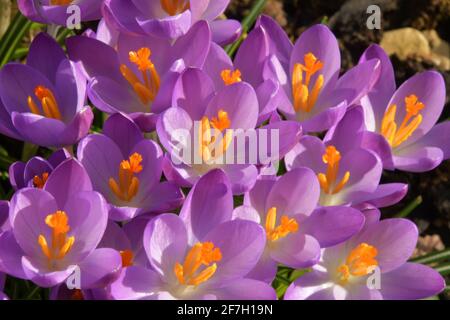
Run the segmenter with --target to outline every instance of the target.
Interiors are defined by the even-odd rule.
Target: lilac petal
[[[369,203],[378,208],[388,207],[395,204],[399,202],[404,198],[407,193],[408,189],[408,185],[401,183],[389,183],[387,184],[383,184],[379,185],[372,195],[368,201]]]
[[[36,176],[40,176],[44,173],[50,173],[53,169],[47,161],[40,157],[33,157],[26,163],[23,174],[25,182],[28,183]]]
[[[395,168],[405,171],[412,172],[424,172],[429,171],[434,169],[442,162],[444,158],[444,154],[442,149],[434,147],[424,147],[412,145],[403,149],[401,152],[393,157]]]
[[[120,114],[115,114],[110,117],[105,122],[103,126],[103,134],[109,137],[113,141],[114,141],[121,151],[124,156],[129,155],[134,146],[143,140],[143,136],[141,132],[137,126],[133,122],[133,121],[124,115]]]
[[[173,96],[173,106],[183,108],[189,115],[191,119],[199,121],[205,113],[206,107],[214,94],[214,85],[206,73],[199,69],[187,68],[180,76],[175,85]]]
[[[180,217],[185,223],[188,234],[189,243],[192,245],[202,239],[211,230],[222,223],[231,220],[233,208],[233,199],[230,182],[225,174],[222,170],[213,170],[205,175],[194,185],[185,201],[180,213]]]
[[[109,219],[114,220],[112,221],[124,222],[133,219],[143,212],[140,208],[127,206],[118,206],[110,205],[109,212]]]
[[[49,156],[47,160],[50,165],[54,168],[55,168],[65,160],[72,157],[72,156],[67,150],[63,148],[56,151]]]
[[[244,193],[249,191],[254,185],[258,176],[258,172],[257,168],[253,165],[240,165],[226,165],[222,167],[230,181],[232,187],[232,191],[233,195],[240,195]]]
[[[117,42],[119,34],[118,30],[115,29],[108,25],[105,21],[106,20],[102,18],[98,24],[95,36],[96,39],[101,41],[106,44],[110,45],[111,47],[115,47],[117,44]]]
[[[209,1],[209,4],[207,8],[203,14],[203,19],[208,20],[213,20],[215,19],[223,13],[227,7],[230,1],[231,0],[217,0],[215,1]]]
[[[252,207],[260,214],[265,214],[266,205],[266,201],[270,191],[273,187],[276,182],[277,178],[271,176],[264,179],[262,177],[258,179],[253,188],[249,192],[245,194],[244,200],[244,204],[248,206]]]
[[[397,268],[406,262],[411,255],[416,245],[418,234],[417,226],[412,222],[406,219],[392,218],[394,219],[389,219],[383,220],[378,223],[370,225],[361,233],[350,240],[346,247],[352,249],[363,242],[373,246],[378,249],[378,254],[376,258],[383,274]]]
[[[450,156],[450,143],[448,143],[448,137],[450,133],[450,121],[445,121],[436,125],[424,136],[413,144],[416,146],[429,146],[438,148],[442,150],[444,159],[448,159]],[[400,152],[406,155],[408,152]]]
[[[226,285],[215,292],[216,297],[221,300],[275,300],[277,299],[275,290],[268,284],[264,282],[256,280],[250,279],[240,279],[232,282]]]
[[[142,206],[143,210],[147,212],[157,213],[168,212],[181,206],[183,202],[184,198],[183,194],[177,185],[171,182],[161,182],[153,187],[150,192],[144,200]]]
[[[0,98],[0,133],[15,139],[17,140],[21,140],[23,139],[19,133],[14,126],[12,122],[11,116],[4,106]]]
[[[267,120],[276,110],[279,104],[279,91],[281,89],[278,83],[270,79],[263,82],[256,90],[257,98],[258,96],[259,108],[260,108],[259,113],[258,124],[261,124]]]
[[[268,195],[265,208],[265,214],[271,207],[276,207],[279,214],[286,215],[291,217],[300,214],[304,216],[309,216],[316,207],[320,196],[320,188],[318,180],[314,172],[307,168],[297,168],[283,175],[275,184]],[[264,217],[262,221],[266,221]]]
[[[56,84],[57,71],[60,65],[63,61],[67,59],[62,49],[56,41],[50,36],[46,33],[39,33],[33,41],[30,47],[29,53],[27,57],[27,65],[33,68],[38,70],[49,79],[52,83]]]
[[[383,168],[387,170],[394,170],[394,162],[390,145],[384,137],[378,133],[366,131],[363,135],[361,146],[366,149],[375,152],[383,163]]]
[[[140,13],[138,9],[134,5],[130,5],[130,0],[105,0],[102,9],[103,16],[107,23],[122,32],[135,33],[139,34],[143,32],[137,23],[136,18]]]
[[[154,217],[150,216],[140,216],[125,224],[122,229],[127,237],[131,245],[130,250],[132,250],[134,255],[133,260],[133,265],[140,266],[149,266],[149,261],[145,252],[143,239],[144,231],[148,223]]]
[[[408,96],[413,94],[417,96],[418,100],[422,102],[425,106],[425,108],[419,112],[423,116],[423,120],[418,128],[403,144],[398,147],[400,149],[404,148],[414,143],[420,138],[430,131],[441,115],[445,102],[445,83],[441,74],[434,71],[426,71],[415,75],[403,83],[397,90],[388,105],[397,104],[396,122],[401,123],[406,113],[404,99]]]
[[[391,300],[422,299],[439,294],[445,288],[445,282],[442,276],[436,271],[428,266],[412,263],[406,263],[398,268],[390,272],[383,274],[381,278],[381,293],[384,299]]]
[[[249,84],[242,82],[225,87],[213,97],[208,106],[205,115],[211,119],[213,117],[217,117],[218,112],[222,110],[228,113],[228,117],[231,123],[231,129],[251,129],[255,128],[257,122],[259,110],[258,101],[255,91]]]
[[[84,191],[92,191],[92,185],[88,174],[80,162],[74,159],[67,159],[56,168],[49,177],[44,187],[44,190],[52,194],[57,202],[59,207],[64,207],[70,197],[75,194]]]
[[[181,263],[184,261],[184,257],[188,243],[188,235],[184,223],[178,216],[171,214],[162,214],[150,221],[144,231],[144,247],[151,265],[155,271],[165,278],[165,282],[173,283],[177,280],[172,270],[177,262]]]
[[[67,12],[67,6],[47,5],[43,5],[41,8],[41,13],[47,21],[58,25],[65,26],[67,25],[67,20],[70,16],[71,11]],[[89,21],[98,20],[101,18],[101,14],[100,7],[103,1],[95,0],[85,0],[78,3],[81,15],[80,18],[81,21]]]
[[[345,114],[347,109],[347,105],[345,101],[337,105],[329,108],[323,111],[307,120],[301,122],[304,133],[311,132],[321,132],[330,128],[334,126],[342,119]]]
[[[257,264],[245,277],[248,278],[266,282],[267,283],[272,283],[276,276],[278,267],[278,262],[270,256],[271,251],[267,245],[262,255]]]
[[[263,67],[269,54],[268,42],[265,31],[261,28],[257,28],[250,32],[248,36],[238,49],[235,60],[235,67],[241,71],[242,79],[255,87],[259,86],[263,82],[262,73]]]
[[[271,253],[270,254],[273,259],[282,264],[292,268],[305,268],[310,267],[317,263],[320,257],[320,245],[316,239],[310,235],[306,235],[301,232],[297,232],[278,240],[274,243],[272,243]]]
[[[150,299],[157,299],[157,297],[162,290],[163,284],[159,275],[154,271],[140,267],[131,266],[123,269],[119,277],[115,282],[111,284],[110,289],[112,297],[117,300],[127,300]]]
[[[259,224],[261,223],[261,218],[258,212],[253,207],[244,205],[238,207],[233,210],[232,219],[233,220],[238,219],[247,220],[255,222]]]
[[[365,113],[365,119],[368,130],[373,131],[380,125],[389,101],[394,93],[396,88],[394,72],[392,64],[387,54],[380,46],[373,44],[364,52],[360,59],[360,63],[373,59],[378,59],[380,62],[380,75],[378,80],[367,95],[367,96],[362,99],[361,104],[363,105]]]
[[[156,114],[152,114],[137,112],[139,113],[134,113],[128,114],[128,115],[140,129],[143,132],[147,133],[155,131],[157,121],[158,121],[159,117],[160,116]]]
[[[324,65],[323,69],[318,73],[324,75],[324,89],[328,86],[333,86],[338,77],[341,63],[340,52],[337,40],[329,28],[324,25],[315,25],[315,26],[308,28],[299,38],[295,44],[292,53],[290,63],[289,74],[292,74],[295,63],[304,63],[304,55],[311,52],[321,61],[322,61]],[[317,75],[311,79],[313,84]]]
[[[114,249],[118,251],[130,250],[131,246],[130,242],[127,236],[124,231],[116,222],[109,220],[106,228],[102,238],[98,246],[100,248],[110,248]]]
[[[238,39],[241,34],[242,30],[241,24],[239,21],[231,19],[224,20],[220,20],[211,21],[210,24],[212,35],[212,41],[216,43],[221,46],[223,46],[232,43]]]
[[[265,246],[266,237],[264,229],[259,225],[250,221],[238,220],[234,220],[223,223],[215,228],[202,239],[203,242],[210,241],[221,250],[222,258],[217,264],[217,269],[213,277],[208,281],[208,285],[212,287],[234,280],[241,278],[254,268],[262,254]]]
[[[285,300],[307,300],[314,298],[318,300],[334,300],[333,287],[334,285],[329,277],[328,273],[315,270],[312,270],[299,278],[290,285],[287,290],[284,297]]]
[[[234,70],[233,64],[230,58],[222,47],[215,43],[211,43],[211,45],[208,56],[205,62],[203,69],[209,76],[212,80],[214,84],[216,91],[224,87],[225,85],[221,76],[222,71],[227,69]]]
[[[42,23],[46,23],[45,19],[43,18],[39,12],[38,8],[36,7],[37,3],[31,0],[18,0],[17,3],[19,9],[21,13],[29,19],[33,21]]]
[[[312,214],[299,225],[303,233],[313,236],[317,240],[322,248],[332,246],[338,244],[347,240],[358,232],[364,226],[364,217],[359,210],[348,207],[324,207],[316,209]]]
[[[21,260],[24,253],[17,242],[14,236],[12,231],[7,231],[0,234],[0,270],[8,274],[17,278],[23,279],[27,279],[27,275],[25,274],[23,269]]]
[[[375,289],[369,289],[365,283],[363,284],[358,284],[354,285],[349,288],[347,296],[345,296],[346,301],[347,300],[383,300],[382,294],[381,294],[379,290]]]
[[[138,24],[144,32],[150,35],[163,37],[171,39],[175,39],[185,34],[190,28],[192,19],[190,10],[183,11],[183,13],[159,19],[149,19],[149,20],[144,17],[137,17],[136,19]]]
[[[115,250],[107,248],[95,249],[90,255],[79,264],[81,280],[81,288],[85,289],[100,288],[105,286],[114,281],[119,275],[120,271],[122,268],[122,259],[120,254]]]
[[[9,219],[8,221],[9,213],[9,203],[8,201],[0,200],[0,233],[7,230],[9,226]]]
[[[36,284],[41,287],[46,288],[52,287],[65,281],[75,270],[76,266],[70,266],[63,270],[46,272],[42,271],[39,267],[26,257],[24,256],[22,259],[22,263],[23,269],[28,279]]]
[[[25,187],[26,186],[24,178],[24,173],[26,164],[20,161],[17,161],[12,164],[9,168],[9,174],[10,182],[14,189],[15,190],[17,190]]]
[[[61,137],[59,144],[60,147],[64,147],[72,145],[76,143],[88,134],[90,128],[94,119],[94,115],[90,107],[86,106],[76,114],[72,120],[66,127]]]
[[[311,169],[317,173],[326,171],[326,167],[322,160],[322,157],[325,152],[325,146],[323,142],[318,138],[313,136],[308,136],[306,135],[301,138],[299,143],[286,155],[285,160],[286,167],[288,171],[290,171],[295,168],[302,167],[306,167]]]

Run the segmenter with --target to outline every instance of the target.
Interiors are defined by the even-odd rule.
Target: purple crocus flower
[[[181,186],[188,187],[193,185],[202,175],[215,168],[221,168],[226,172],[232,183],[234,194],[241,194],[249,190],[254,184],[259,173],[257,165],[279,160],[297,143],[301,134],[301,129],[299,123],[292,121],[281,121],[256,129],[259,111],[258,102],[255,91],[248,83],[242,82],[233,83],[216,92],[211,80],[204,71],[196,69],[187,69],[180,77],[173,94],[174,106],[163,113],[157,123],[157,132],[160,140],[168,153],[165,159],[164,172],[167,178],[174,181]],[[253,141],[244,146],[240,143],[246,137],[254,136]],[[278,138],[279,150],[272,150],[272,140]],[[268,153],[263,155],[263,150]]]
[[[264,67],[264,79],[277,79],[283,90],[279,90],[281,99],[278,110],[288,119],[296,120],[301,122],[304,132],[320,132],[328,129],[337,123],[344,115],[348,106],[352,105],[368,92],[379,76],[379,61],[375,59],[369,60],[356,66],[339,78],[339,74],[341,61],[339,48],[337,40],[331,31],[324,25],[316,25],[305,30],[293,46],[279,25],[269,18],[263,16],[258,23],[266,31],[267,37],[262,37],[262,41],[267,41],[271,54]]]
[[[84,77],[79,74],[74,64],[65,56],[64,52],[54,39],[42,32],[34,40],[31,45],[26,65],[15,63],[10,63],[4,66],[0,73],[0,97],[2,101],[0,105],[0,128],[1,132],[14,138],[30,142],[44,147],[62,147],[74,144],[87,134],[93,119],[93,114],[89,106],[86,106],[86,85]]]
[[[86,21],[99,20],[101,17],[101,8],[102,0],[42,0],[38,1],[34,0],[17,0],[18,7],[22,14],[32,21],[47,24],[54,24],[62,26],[66,26],[69,19],[75,12],[72,6],[77,6],[79,10],[81,21]]]
[[[18,278],[30,280],[42,287],[50,287],[62,283],[79,268],[80,284],[82,289],[101,287],[110,282],[121,268],[121,256],[117,251],[107,248],[96,249],[105,230],[108,219],[107,204],[99,193],[92,191],[92,185],[86,172],[79,162],[73,159],[68,159],[55,169],[45,185],[43,189],[33,188],[25,188],[18,191],[11,200],[9,216],[11,230],[3,233],[0,237],[0,270]]]
[[[299,168],[291,171],[279,178],[267,178],[258,180],[253,189],[245,196],[244,205],[235,209],[233,215],[235,219],[250,220],[262,225],[266,231],[266,244],[264,253],[258,264],[248,276],[260,280],[271,283],[275,277],[277,270],[277,265],[281,264],[293,268],[305,268],[310,267],[316,263],[320,256],[320,248],[332,246],[346,240],[359,231],[364,222],[364,217],[358,210],[348,207],[329,207],[316,209],[320,194],[320,187],[314,172],[307,168]]]
[[[390,170],[398,169],[413,172],[422,172],[431,170],[438,166],[444,159],[450,158],[450,145],[448,138],[450,131],[450,121],[445,121],[436,125],[445,104],[445,83],[442,75],[434,71],[427,71],[415,75],[403,83],[400,87],[396,89],[393,67],[388,57],[382,48],[377,45],[373,45],[366,50],[361,59],[361,63],[374,58],[381,60],[381,75],[378,81],[371,91],[360,101],[364,108],[366,125],[369,131],[362,142],[364,146],[377,152],[382,160],[384,168]]]
[[[56,167],[65,160],[72,156],[64,149],[60,149],[54,153],[46,160],[38,156],[32,157],[28,162],[17,161],[10,166],[9,171],[10,182],[14,189],[17,190],[27,187],[32,187],[43,188],[49,176]]]
[[[154,141],[145,139],[138,127],[133,121],[121,114],[115,114],[104,123],[103,134],[91,134],[81,141],[78,148],[78,158],[86,169],[92,181],[95,190],[103,194],[110,205],[110,218],[116,220],[127,220],[144,213],[165,212],[179,206],[183,200],[183,196],[180,190],[173,182],[160,182],[162,171],[163,154],[160,148]]]
[[[156,0],[152,1],[140,0],[106,0],[103,9],[104,15],[107,22],[123,32],[138,34],[147,34],[155,37],[175,39],[187,33],[192,26],[197,22],[201,20],[208,21],[213,32],[213,41],[221,45],[227,44],[234,41],[239,37],[241,30],[241,26],[239,22],[235,20],[216,20],[225,10],[230,0]]]
[[[256,264],[264,249],[265,235],[263,228],[254,222],[239,220],[232,221],[233,199],[230,184],[225,174],[220,170],[214,170],[201,178],[188,195],[179,216],[172,214],[163,214],[156,217],[148,224],[144,232],[144,247],[153,270],[135,266],[124,269],[118,280],[111,285],[111,295],[116,299],[277,299],[274,290],[265,282],[249,279],[245,276]]]
[[[300,167],[307,167],[312,169],[316,174],[321,186],[321,195],[319,204],[323,206],[336,205],[350,205],[354,206],[366,203],[381,207],[385,207],[396,203],[404,197],[408,188],[406,184],[397,183],[379,184],[382,172],[382,163],[374,152],[359,147],[365,133],[363,110],[359,106],[348,111],[344,118],[334,127],[329,130],[323,141],[316,137],[310,136],[303,136],[298,144],[286,155],[285,160],[287,170]]]
[[[0,272],[0,300],[8,300],[8,298],[5,293],[1,292],[3,291],[6,278],[6,276],[5,274]]]
[[[206,22],[197,22],[188,33],[179,38],[175,42],[150,36],[132,36],[124,34],[120,34],[117,41],[117,50],[98,40],[84,36],[71,37],[67,41],[68,51],[71,59],[81,62],[86,76],[89,80],[88,89],[89,98],[96,107],[109,114],[120,112],[128,114],[146,131],[154,130],[157,115],[171,106],[171,95],[175,81],[179,78],[179,74],[186,66],[202,68],[209,50],[211,41],[211,32]],[[95,56],[91,53],[95,51]]]
[[[432,296],[441,292],[445,286],[445,281],[439,273],[428,266],[407,262],[416,245],[418,234],[417,228],[411,221],[404,219],[388,219],[379,221],[379,213],[376,209],[366,213],[366,223],[364,228],[356,235],[344,243],[323,250],[321,260],[310,272],[302,276],[289,286],[284,299],[293,300],[302,300],[306,299],[317,300],[365,300],[380,299],[393,300],[420,299]]]

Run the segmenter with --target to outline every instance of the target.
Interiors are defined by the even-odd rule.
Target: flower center
[[[84,300],[84,296],[82,291],[79,289],[74,289],[72,294],[71,295],[70,299],[73,300]]]
[[[321,188],[325,193],[330,194],[335,194],[340,192],[347,183],[350,177],[350,172],[346,171],[342,179],[338,183],[337,180],[339,169],[339,164],[341,157],[340,152],[333,146],[328,146],[322,158],[323,162],[327,165],[327,169],[326,174],[322,173],[318,173],[318,178]]]
[[[338,271],[339,279],[344,284],[348,281],[351,276],[362,276],[366,275],[371,272],[371,267],[378,266],[378,261],[374,258],[379,254],[376,248],[366,243],[361,243],[354,249],[350,253],[347,257],[346,261],[338,267]]]
[[[185,0],[160,0],[161,4],[161,6],[165,12],[171,16],[173,16],[181,13],[189,9],[190,7],[190,2]]]
[[[237,69],[234,71],[233,71],[229,69],[226,69],[221,72],[221,77],[226,86],[239,82],[242,82],[241,73],[239,69]]]
[[[41,189],[43,188],[49,176],[49,174],[48,172],[44,172],[41,176],[36,175],[33,179],[33,183],[34,187]]]
[[[291,233],[294,233],[298,231],[298,225],[297,221],[293,218],[289,219],[289,217],[283,214],[281,217],[280,225],[276,226],[277,216],[277,211],[276,207],[273,207],[268,210],[266,218],[265,227],[266,231],[267,239],[271,241],[275,241],[286,236]]]
[[[201,120],[199,131],[199,137],[200,155],[205,162],[215,159],[222,155],[228,148],[232,140],[234,130],[230,129],[231,123],[227,113],[221,109],[218,113],[217,117],[213,117],[210,121],[205,115]]]
[[[319,74],[312,88],[310,87],[311,77],[323,68],[323,63],[316,58],[314,54],[310,52],[304,56],[304,64],[296,63],[294,66],[292,77],[292,92],[294,103],[294,108],[296,112],[302,111],[305,112],[309,112],[313,109],[324,83],[324,78],[322,74]]]
[[[52,5],[68,5],[72,3],[72,0],[51,0],[50,3]]]
[[[136,65],[142,76],[142,80],[129,68],[124,64],[120,65],[120,70],[123,76],[128,82],[134,90],[143,104],[148,104],[149,102],[153,102],[160,88],[160,77],[155,67],[150,58],[151,54],[151,49],[144,47],[136,51],[129,51],[129,60]]]
[[[41,105],[40,109],[33,99],[32,96],[28,96],[27,103],[28,101],[28,106],[30,110],[33,114],[40,115],[45,117],[50,118],[61,120],[62,118],[61,114],[59,110],[57,102],[54,95],[51,90],[43,86],[40,85],[35,88],[34,93],[36,97],[39,101]]]
[[[212,277],[216,271],[217,265],[215,262],[221,261],[222,257],[220,249],[214,246],[213,242],[206,242],[202,243],[196,243],[190,250],[186,256],[183,265],[177,262],[174,267],[174,272],[180,284],[185,285],[191,285],[196,286],[206,281]]]
[[[133,265],[134,254],[133,253],[131,250],[123,250],[125,251],[120,251],[120,253],[122,260],[122,266],[123,268],[128,267]]]
[[[68,223],[68,217],[64,211],[56,211],[56,212],[47,216],[45,220],[46,225],[52,229],[52,237],[50,246],[48,245],[47,240],[43,234],[39,235],[38,242],[42,250],[42,251],[49,261],[51,263],[57,260],[63,259],[71,249],[75,241],[75,236],[67,237],[67,233],[70,231],[70,227]]]
[[[116,196],[118,198],[123,201],[129,202],[135,197],[138,192],[139,186],[139,179],[134,175],[142,171],[143,167],[142,167],[141,163],[143,159],[139,153],[133,153],[129,158],[129,160],[124,160],[120,163],[118,177],[119,175],[119,179],[118,183],[112,176],[109,180],[109,184],[110,188]]]
[[[387,110],[383,118],[381,128],[381,133],[386,139],[392,147],[397,147],[408,139],[414,132],[422,122],[423,118],[420,112],[426,106],[421,102],[419,101],[417,96],[413,95],[410,95],[405,98],[405,105],[406,113],[402,122],[398,129],[395,120],[397,108],[395,104],[391,105]]]

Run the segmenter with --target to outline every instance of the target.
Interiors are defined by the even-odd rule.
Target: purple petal
[[[147,19],[144,17],[137,17],[136,19],[138,24],[142,29],[142,30],[150,35],[163,37],[173,39],[177,38],[185,34],[189,29],[191,25],[192,20],[190,11],[186,9],[183,13],[159,19]]]
[[[95,249],[90,255],[79,264],[81,280],[81,288],[86,289],[98,288],[106,286],[117,278],[122,268],[122,260],[120,254],[115,250],[107,248]]]
[[[296,232],[284,238],[278,240],[274,243],[272,243],[271,253],[270,254],[273,259],[282,264],[292,268],[305,268],[310,267],[317,263],[320,257],[320,245],[316,239],[310,235],[306,235],[300,232]]]
[[[223,300],[276,300],[276,294],[274,289],[268,284],[264,282],[256,280],[248,279],[240,279],[235,281],[234,281],[221,288],[214,293],[218,299]]]
[[[28,279],[23,269],[21,260],[24,254],[23,250],[21,249],[14,236],[12,231],[7,231],[0,234],[0,270],[8,274],[17,278],[24,279]]]
[[[239,21],[230,19],[223,20],[217,19],[219,20],[211,21],[210,24],[212,35],[212,41],[222,46],[232,43],[238,39],[241,34],[242,30],[241,25]]]
[[[384,137],[378,133],[366,131],[363,135],[363,138],[361,143],[361,147],[366,148],[364,149],[370,150],[376,153],[382,162],[383,164],[383,168],[387,170],[394,170],[394,162],[390,145]]]
[[[138,127],[134,124],[132,120],[121,114],[115,114],[110,117],[105,122],[103,126],[103,134],[109,137],[120,148],[123,155],[130,155],[131,151],[139,142],[143,140],[143,136],[141,132]]]

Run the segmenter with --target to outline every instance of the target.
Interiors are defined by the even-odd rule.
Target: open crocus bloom
[[[308,273],[296,280],[288,289],[285,295],[285,299],[294,300],[312,299],[331,300],[355,300],[378,299],[397,300],[426,298],[440,293],[445,288],[445,282],[441,275],[432,268],[419,264],[407,262],[415,247],[417,241],[418,233],[416,226],[411,221],[404,219],[388,219],[379,221],[379,213],[376,209],[366,212],[366,223],[364,228],[356,235],[342,244],[323,250],[320,262]]]
[[[331,246],[346,240],[359,231],[363,224],[364,217],[358,210],[348,207],[329,207],[315,210],[320,194],[320,188],[316,176],[309,168],[299,168],[291,171],[279,178],[268,178],[258,180],[253,189],[245,196],[244,205],[235,209],[233,215],[235,219],[251,220],[261,224],[266,230],[266,243],[265,250],[257,266],[250,272],[249,277],[271,283],[275,277],[278,263],[293,268],[306,268],[315,264],[320,256],[320,248]]]
[[[93,190],[89,178],[80,163],[72,159],[68,159],[55,169],[43,189],[33,188],[25,188],[18,191],[11,200],[11,206],[9,218],[12,229],[3,233],[0,237],[0,269],[16,277],[30,280],[42,287],[49,287],[62,283],[79,267],[80,283],[82,288],[86,289],[104,286],[115,277],[121,266],[121,258],[119,253],[112,249],[96,249],[106,227],[108,216],[107,206],[102,196]]]
[[[32,158],[25,163],[21,161],[17,161],[10,166],[9,171],[10,182],[14,189],[17,190],[27,187],[43,188],[50,175],[55,168],[66,159],[70,158],[70,154],[64,149],[60,149],[52,154],[47,160],[37,156]]]
[[[214,170],[201,178],[188,195],[179,216],[172,214],[163,214],[151,220],[144,232],[144,245],[152,270],[136,266],[131,266],[123,270],[118,280],[110,286],[111,294],[115,299],[276,299],[275,291],[267,283],[249,279],[245,276],[255,265],[263,252],[265,240],[265,233],[262,227],[253,222],[239,220],[231,221],[233,202],[231,187],[226,175],[220,170]]]
[[[226,172],[232,183],[234,194],[241,194],[249,190],[253,185],[258,175],[257,165],[279,160],[297,143],[301,133],[301,129],[298,123],[291,121],[282,121],[255,129],[258,118],[258,102],[254,89],[246,82],[237,82],[224,87],[216,93],[210,79],[203,71],[191,68],[186,70],[180,77],[180,85],[176,85],[173,98],[175,107],[170,108],[162,114],[157,124],[157,132],[161,142],[168,153],[165,159],[164,172],[167,178],[174,181],[181,186],[192,186],[202,175],[216,168],[221,168]],[[244,143],[246,133],[255,138],[249,143]],[[190,87],[203,89],[191,92]],[[278,143],[278,150],[275,150],[275,143]]]
[[[382,166],[381,162],[375,153],[360,147],[366,133],[363,111],[361,107],[355,107],[347,112],[343,119],[334,127],[329,130],[323,141],[316,137],[308,136],[302,137],[299,144],[285,156],[285,161],[287,170],[300,167],[307,167],[312,169],[316,174],[321,186],[321,195],[319,204],[323,206],[350,204],[354,206],[364,203],[369,203],[378,207],[384,207],[395,204],[407,194],[407,185],[400,183],[379,184],[382,171]]]
[[[293,47],[288,38],[284,35],[284,31],[270,18],[266,17],[259,22],[268,36],[266,40],[269,45],[271,54],[265,66],[264,73],[265,79],[276,79],[284,90],[280,90],[281,99],[278,110],[289,119],[300,121],[305,132],[318,132],[326,130],[338,123],[345,113],[346,109],[367,93],[379,76],[379,61],[375,59],[369,60],[354,67],[339,78],[340,64],[340,53],[338,43],[332,32],[324,25],[316,25],[304,31]]]
[[[147,34],[158,37],[175,39],[185,34],[197,21],[204,20],[210,24],[213,32],[213,41],[221,45],[227,44],[235,40],[240,35],[241,27],[239,22],[234,20],[216,20],[225,10],[230,0],[155,0],[151,1],[143,0],[106,0],[104,6],[104,14],[107,22],[123,32],[138,34]]]
[[[180,190],[173,182],[160,182],[162,171],[163,154],[160,148],[154,141],[145,139],[136,124],[131,120],[120,114],[112,115],[105,123],[102,134],[93,134],[88,136],[80,142],[78,149],[78,158],[83,164],[91,179],[95,190],[102,193],[110,205],[110,218],[117,220],[128,220],[140,214],[155,212],[163,212],[176,208],[181,203],[183,196]]]
[[[147,132],[153,130],[157,115],[171,106],[171,94],[173,86],[181,71],[187,66],[202,67],[207,56],[211,41],[210,29],[206,23],[201,21],[194,25],[187,34],[179,38],[174,44],[170,40],[147,36],[133,36],[122,34],[118,37],[117,50],[100,41],[84,36],[71,37],[67,41],[68,51],[71,58],[75,61],[81,61],[85,73],[89,80],[88,93],[90,99],[96,107],[109,114],[120,112],[131,115]],[[93,49],[97,54],[91,55]],[[196,45],[192,46],[193,41]]]
[[[369,131],[363,141],[363,146],[372,149],[378,153],[383,162],[384,168],[390,170],[398,169],[413,172],[422,172],[431,170],[438,166],[443,160],[450,158],[450,145],[448,138],[450,131],[450,122],[446,121],[435,125],[441,115],[445,102],[445,81],[439,73],[432,71],[427,71],[413,76],[396,89],[393,67],[388,57],[382,48],[376,45],[372,45],[365,51],[360,62],[375,58],[381,61],[381,75],[378,81],[371,91],[361,100],[361,104],[364,108],[366,126]]]
[[[66,27],[70,17],[74,14],[74,10],[68,10],[69,6],[75,5],[79,8],[79,12],[81,20],[79,21],[88,21],[99,20],[101,17],[101,10],[102,0],[43,0],[39,1],[31,0],[17,0],[18,7],[22,14],[32,21],[48,24],[54,24]]]
[[[93,115],[90,107],[85,105],[86,95],[86,85],[84,77],[78,71],[74,64],[68,60],[63,51],[56,41],[42,32],[32,42],[26,65],[11,63],[4,66],[0,73],[0,97],[2,101],[0,105],[0,128],[1,132],[14,138],[47,147],[62,147],[74,144],[87,134],[93,119]]]

